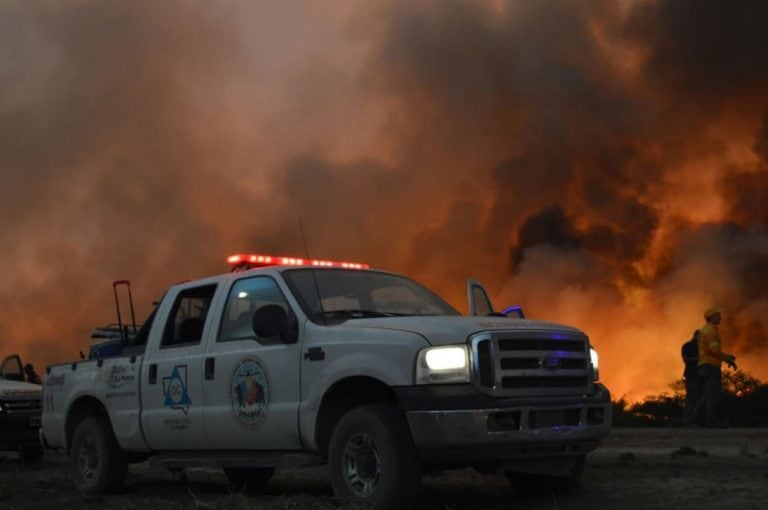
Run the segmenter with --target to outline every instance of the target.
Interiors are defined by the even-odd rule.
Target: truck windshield
[[[368,271],[337,269],[293,269],[283,272],[284,277],[308,317],[316,323],[336,322],[359,318],[405,316],[459,315],[459,313],[435,294],[419,284],[407,278],[391,274]]]

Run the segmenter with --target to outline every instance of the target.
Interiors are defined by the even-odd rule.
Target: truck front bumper
[[[0,450],[17,450],[24,448],[39,446],[39,430],[41,423],[41,404],[39,399],[20,399],[18,400],[3,400],[0,404]]]
[[[583,455],[595,449],[610,430],[611,418],[610,392],[603,386],[596,383],[594,394],[560,397],[494,398],[479,392],[470,385],[414,386],[395,388],[400,404],[405,411],[415,445],[425,462],[454,462],[465,463],[508,460],[520,458],[562,457]]]
[[[0,450],[7,451],[21,448],[39,446],[39,415],[30,417],[26,416],[19,417],[15,416],[12,417],[0,412]]]

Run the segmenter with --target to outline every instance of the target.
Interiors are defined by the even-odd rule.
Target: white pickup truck
[[[584,333],[568,326],[508,317],[495,313],[481,284],[469,280],[470,317],[463,316],[432,292],[408,278],[358,264],[252,255],[230,256],[231,273],[173,285],[134,338],[119,356],[49,366],[45,386],[44,437],[50,447],[68,449],[75,486],[84,494],[118,491],[125,481],[128,462],[147,460],[167,467],[206,466],[221,467],[234,485],[256,487],[267,482],[277,467],[328,463],[332,487],[337,497],[364,502],[367,508],[407,508],[418,496],[421,473],[429,470],[473,466],[484,472],[503,471],[512,483],[529,489],[545,483],[549,491],[578,483],[586,454],[596,448],[611,426],[609,391],[598,382],[597,356]]]
[[[42,390],[40,385],[26,382],[21,360],[17,354],[6,356],[0,364],[0,450],[7,451],[16,451],[20,453],[22,461],[26,463],[39,461],[44,454],[39,435],[42,406]]]

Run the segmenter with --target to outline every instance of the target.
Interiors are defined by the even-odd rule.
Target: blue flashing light
[[[509,306],[502,311],[502,314],[508,317],[512,312],[520,318],[524,319],[525,317],[524,313],[521,306],[519,305],[511,305],[513,306]]]

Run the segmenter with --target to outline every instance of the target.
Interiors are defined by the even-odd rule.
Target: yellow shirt
[[[699,354],[698,361],[698,365],[708,364],[720,367],[722,361],[727,361],[728,355],[722,352],[721,341],[717,327],[710,323],[708,323],[699,330],[698,341]]]

